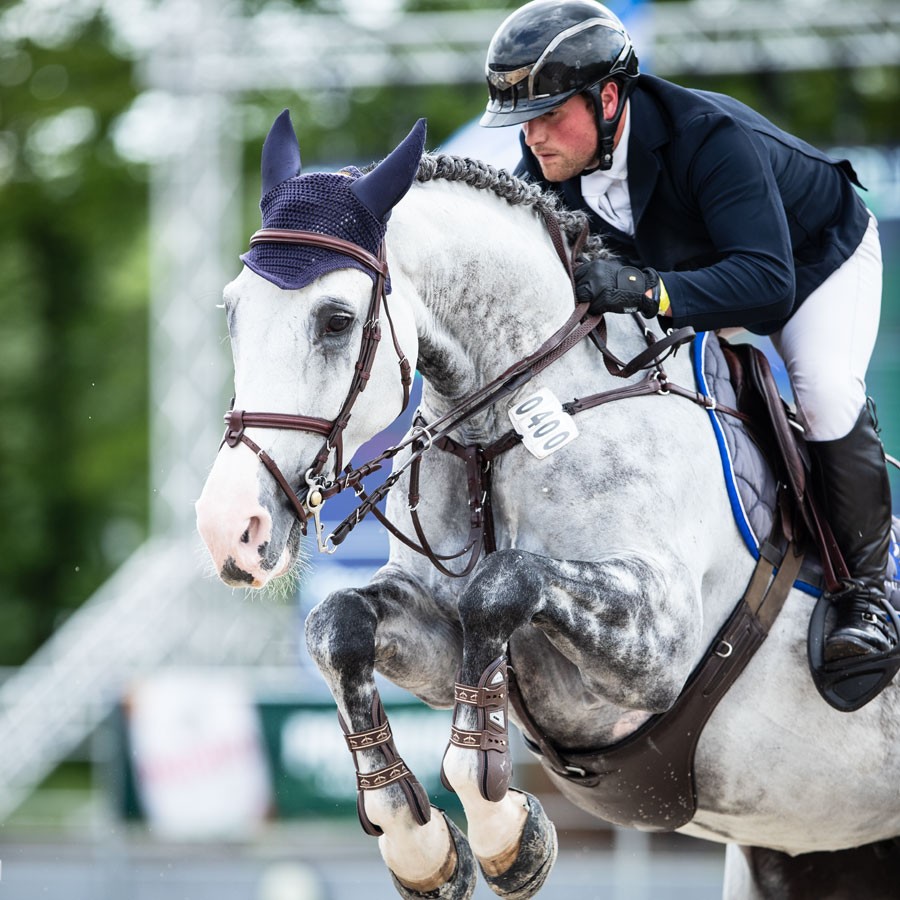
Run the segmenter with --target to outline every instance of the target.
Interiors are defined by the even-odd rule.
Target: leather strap
[[[697,808],[693,769],[695,749],[707,720],[764,640],[784,604],[803,561],[803,555],[790,544],[774,577],[771,563],[761,556],[740,602],[712,642],[670,711],[653,717],[625,740],[597,751],[568,753],[557,749],[531,718],[514,680],[509,681],[511,698],[533,751],[545,757],[547,766],[559,777],[590,790],[601,815],[616,823],[648,830],[672,831],[690,822]]]
[[[233,427],[229,416],[226,412],[226,421],[228,428],[219,448],[226,443],[232,448],[243,442],[259,459],[270,473],[283,492],[290,503],[294,512],[301,524],[301,532],[306,535],[306,522],[310,516],[304,503],[290,485],[272,458],[244,433],[244,418],[245,414],[241,411],[237,411],[235,422],[241,423],[238,428]]]
[[[401,758],[396,762],[376,771],[368,773],[357,773],[356,777],[358,790],[363,791],[380,789],[413,775]]]
[[[363,327],[359,353],[347,395],[336,418],[331,421],[315,417],[286,414],[231,410],[225,415],[227,430],[222,442],[233,448],[243,442],[256,453],[284,492],[301,523],[304,534],[310,511],[305,495],[302,500],[281,472],[276,462],[244,433],[247,427],[299,430],[322,435],[326,438],[306,476],[307,482],[320,481],[321,501],[325,499],[324,488],[337,480],[343,465],[343,434],[350,420],[353,406],[368,383],[381,335],[379,320],[382,305],[387,316],[399,365],[403,397],[401,413],[408,405],[412,380],[411,365],[399,345],[387,302],[386,285],[388,270],[383,242],[379,247],[377,257],[353,243],[328,235],[299,230],[270,228],[258,230],[251,238],[250,245],[269,242],[318,246],[347,256],[359,262],[376,274],[366,321]],[[321,475],[333,451],[335,455],[334,468],[335,480],[330,482]]]
[[[591,338],[603,356],[609,373],[615,377],[627,378],[646,368],[656,368],[672,352],[680,346],[693,340],[696,334],[693,328],[687,327],[669,331],[664,337],[657,339],[645,324],[635,317],[638,325],[643,331],[648,347],[628,362],[624,362],[610,351],[606,343],[606,321],[600,322],[595,332],[591,333]]]
[[[451,725],[451,734],[450,743],[465,749],[496,750],[505,751],[509,745],[508,737],[485,731],[466,731]]]
[[[477,708],[502,708],[506,701],[507,692],[504,680],[499,686],[492,686],[480,682],[478,687],[473,687],[458,683],[454,684],[454,699],[455,703],[473,706]],[[492,665],[496,666],[496,661]]]
[[[805,465],[799,449],[797,436],[789,421],[784,403],[779,393],[766,356],[756,348],[750,348],[745,354],[751,380],[764,404],[772,430],[781,463],[782,476],[791,490],[796,510],[819,550],[827,590],[832,593],[841,590],[846,579],[850,577],[848,568],[826,517],[821,514],[812,492],[808,489]]]
[[[449,745],[478,752],[478,777],[479,791],[484,799],[495,802],[501,800],[508,790],[512,772],[509,751],[508,724],[508,673],[506,657],[502,655],[488,665],[481,675],[478,684],[474,686],[456,683],[454,692],[455,700]],[[461,729],[455,725],[460,705],[473,707],[476,711],[477,728],[469,730]],[[453,791],[441,764],[441,781],[447,789]]]
[[[381,254],[377,257],[358,245],[348,241],[322,233],[299,230],[276,228],[259,229],[250,237],[250,247],[260,243],[281,243],[318,246],[351,257],[376,273],[387,278],[388,272],[387,263]]]
[[[356,733],[345,733],[345,741],[350,751],[355,752],[365,749],[369,749],[392,741],[392,734],[389,722],[386,722],[367,731]]]
[[[430,820],[431,806],[426,792],[397,752],[384,709],[377,691],[372,700],[372,712],[373,728],[358,732],[352,733],[342,716],[338,714],[339,722],[354,761],[357,783],[357,812],[363,831],[372,836],[379,836],[384,832],[380,827],[371,822],[366,814],[363,796],[364,791],[377,790],[396,784],[401,788],[413,818],[421,826]],[[384,756],[386,766],[371,772],[360,772],[358,752],[375,748]]]

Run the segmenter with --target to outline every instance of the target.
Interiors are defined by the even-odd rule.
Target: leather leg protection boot
[[[830,596],[836,608],[836,624],[825,643],[824,657],[826,662],[888,651],[896,644],[896,636],[885,607],[885,583],[891,528],[891,495],[883,448],[867,405],[848,435],[835,441],[810,442],[809,447],[815,458],[815,473],[826,508],[827,518],[850,571],[850,579],[843,590]]]

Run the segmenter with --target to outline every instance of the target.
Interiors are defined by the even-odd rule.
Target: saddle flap
[[[823,569],[824,580],[829,590],[833,590],[846,572],[846,567],[828,522],[820,512],[815,480],[809,480],[810,464],[805,441],[801,433],[792,426],[787,407],[779,392],[765,354],[750,344],[731,345],[720,339],[720,345],[728,365],[739,408],[751,418],[749,431],[769,461],[781,482],[786,486],[787,502],[779,503],[784,534],[789,541],[801,536],[794,533],[794,525],[802,523],[808,536],[816,546]]]

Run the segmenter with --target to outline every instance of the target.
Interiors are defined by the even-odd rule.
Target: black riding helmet
[[[517,125],[542,115],[580,93],[590,96],[595,108],[600,139],[599,156],[601,170],[611,167],[614,135],[626,101],[638,72],[638,60],[631,40],[620,20],[607,8],[595,0],[533,0],[508,16],[495,34],[487,51],[486,72],[490,98],[479,124],[488,127]],[[614,78],[619,85],[619,103],[612,120],[604,120],[599,97],[603,83]]]

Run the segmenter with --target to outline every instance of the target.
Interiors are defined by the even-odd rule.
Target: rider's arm
[[[659,273],[671,303],[671,313],[674,326],[691,325],[700,330],[768,322],[785,318],[793,307],[795,286],[793,260],[787,221],[775,177],[767,158],[762,157],[753,139],[740,125],[724,117],[701,116],[691,122],[672,143],[673,163],[702,220],[719,261],[695,271],[663,271]]]

